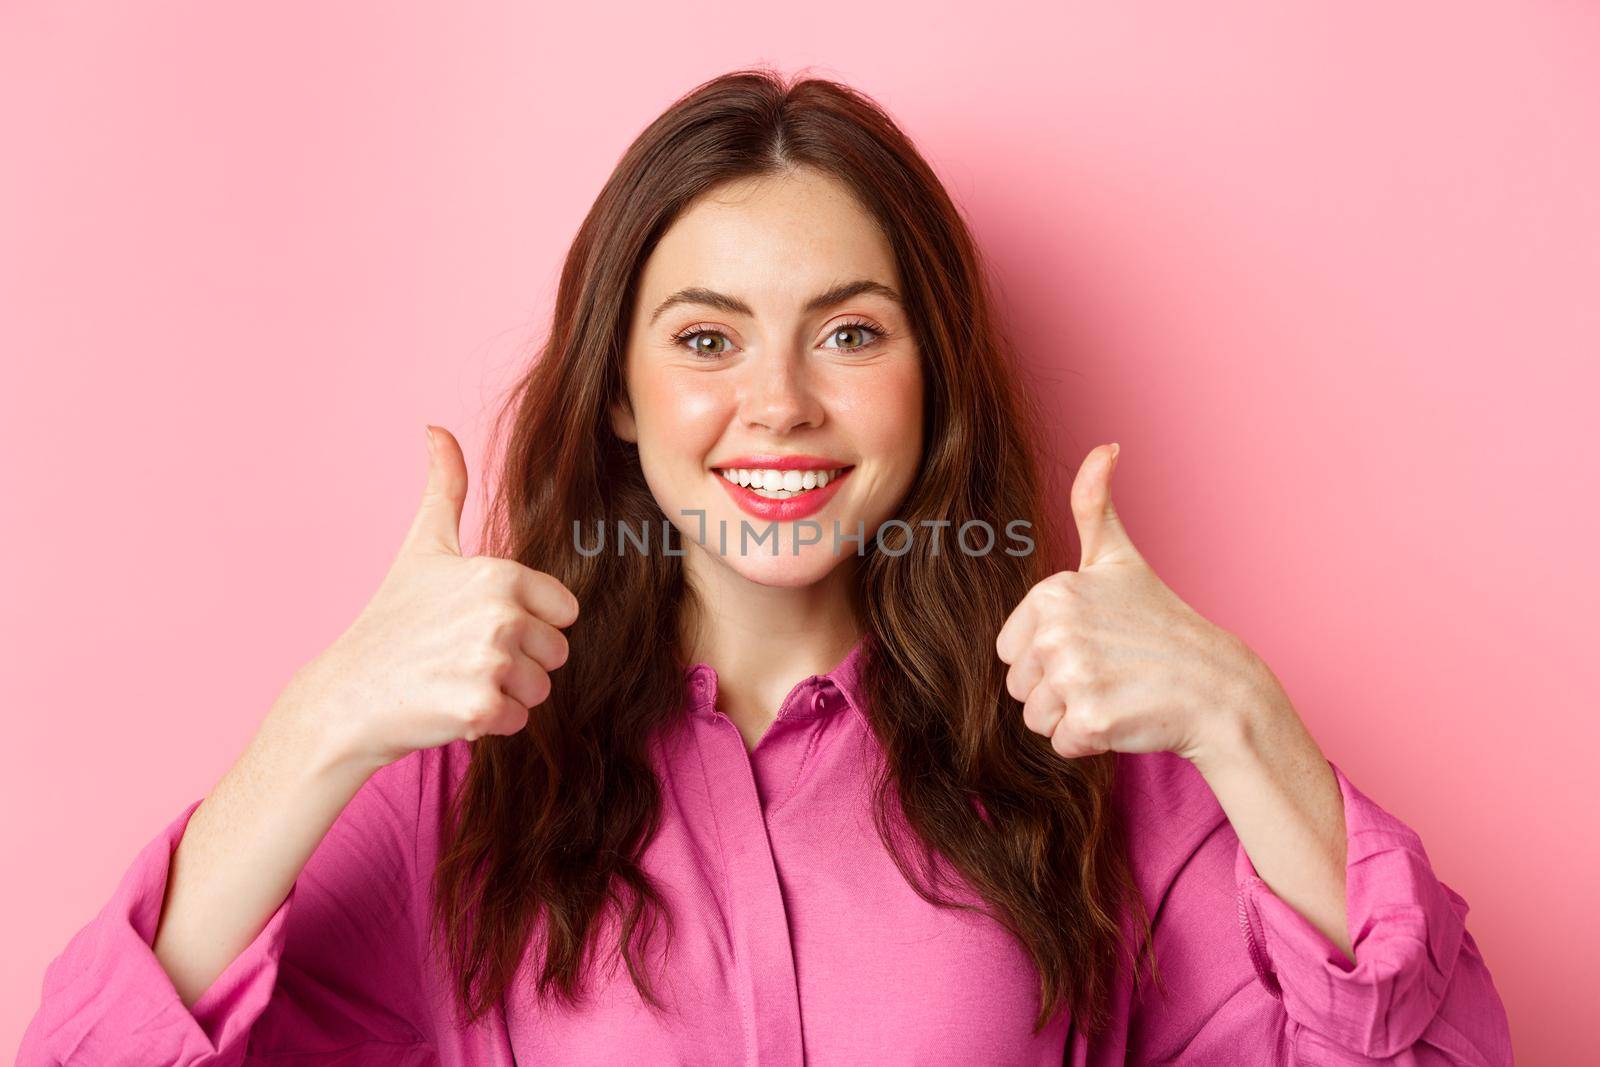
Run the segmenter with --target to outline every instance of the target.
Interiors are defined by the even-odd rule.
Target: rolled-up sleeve
[[[152,949],[174,852],[199,802],[192,803],[140,852],[99,914],[77,933],[45,972],[41,1005],[23,1037],[18,1062],[25,1067],[73,1063],[122,1064],[235,1065],[284,1054],[341,1054],[340,1063],[420,1064],[429,1060],[412,904],[417,876],[412,862],[420,783],[419,760],[414,756],[385,768],[363,785],[320,844],[285,899],[256,936],[190,1008],[186,1007]]]
[[[1195,827],[1194,845],[1180,859],[1156,910],[1151,934],[1162,981],[1139,996],[1130,1019],[1129,1052],[1137,1062],[1326,1065],[1381,1064],[1498,1067],[1513,1063],[1507,1017],[1486,965],[1465,925],[1467,901],[1437,879],[1417,834],[1358,791],[1330,760],[1343,796],[1348,843],[1346,883],[1347,911],[1356,962],[1271,890],[1258,874],[1199,773],[1182,767],[1185,800],[1165,817]]]
[[[1329,761],[1342,793],[1347,834],[1346,901],[1354,963],[1318,929],[1276,895],[1259,876],[1242,846],[1235,844],[1234,866],[1241,933],[1260,987],[1281,1002],[1288,1017],[1310,1033],[1299,1038],[1302,1046],[1351,1052],[1373,1060],[1499,1065],[1512,1063],[1508,1024],[1502,1003],[1478,948],[1466,929],[1467,901],[1436,877],[1418,834],[1357,789],[1337,765]],[[1427,1057],[1405,1058],[1420,1044],[1435,1051]]]

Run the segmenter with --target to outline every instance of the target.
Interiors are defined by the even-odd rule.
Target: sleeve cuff
[[[1332,941],[1274,893],[1259,876],[1241,844],[1237,846],[1235,867],[1241,927],[1259,981],[1281,1000],[1289,1017],[1346,1047],[1372,1057],[1389,1057],[1407,1048],[1423,1034],[1444,999],[1465,930],[1466,902],[1437,880],[1418,835],[1355,788],[1335,763],[1329,761],[1341,790],[1347,833],[1346,906],[1355,959],[1354,965]]]
[[[68,1060],[110,1064],[203,1064],[236,1058],[250,1029],[270,999],[275,982],[293,890],[253,940],[190,1008],[186,1007],[151,948],[164,900],[172,855],[200,801],[195,801],[140,853],[99,915],[78,933],[45,972],[43,1008],[25,1035],[20,1063],[52,1063]]]

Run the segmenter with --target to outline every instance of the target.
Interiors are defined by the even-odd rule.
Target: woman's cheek
[[[701,381],[656,380],[645,385],[642,407],[651,413],[651,425],[643,430],[656,450],[666,453],[659,458],[663,466],[686,462],[700,465],[725,430],[724,414],[727,409],[726,389],[700,375]]]
[[[857,395],[872,398],[855,409],[861,440],[870,442],[874,451],[886,456],[898,456],[902,467],[909,460],[913,465],[920,454],[923,416],[923,385],[919,365],[910,360],[884,366],[871,384]]]

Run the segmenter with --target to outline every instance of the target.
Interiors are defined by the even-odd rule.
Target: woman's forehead
[[[748,179],[705,195],[675,220],[652,252],[641,279],[641,295],[650,309],[670,293],[693,286],[738,295],[758,311],[763,303],[776,310],[791,302],[804,300],[844,278],[868,278],[899,291],[893,254],[877,223],[841,183],[811,171],[809,175]]]

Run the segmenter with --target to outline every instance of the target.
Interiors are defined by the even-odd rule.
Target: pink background
[[[290,673],[340,632],[378,583],[424,482],[423,423],[448,425],[477,459],[491,401],[539,336],[565,245],[622,149],[672,98],[714,73],[756,61],[840,77],[878,97],[922,145],[979,233],[1026,351],[1053,380],[1070,462],[1101,441],[1121,441],[1117,504],[1142,551],[1185,600],[1247,639],[1273,666],[1325,750],[1363,788],[1421,832],[1440,875],[1473,904],[1470,924],[1504,993],[1523,1063],[1557,1063],[1596,1044],[1590,964],[1600,949],[1590,899],[1600,868],[1595,826],[1597,512],[1592,493],[1600,322],[1600,10],[1578,2],[1372,5],[922,4],[910,20],[886,3],[816,3],[757,16],[749,3],[703,4],[691,19],[660,4],[580,5],[558,18],[529,4],[329,5],[13,3],[0,7],[0,427],[0,589],[7,771],[1,777],[0,1049],[15,1048],[47,962],[105,899],[136,850],[225,770]]]

